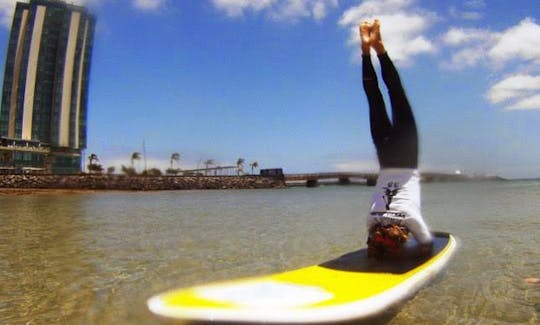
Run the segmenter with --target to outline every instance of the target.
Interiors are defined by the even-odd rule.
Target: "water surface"
[[[286,270],[322,262],[364,246],[366,233],[365,218],[372,188],[360,186],[323,186],[318,188],[299,188],[264,190],[185,191],[138,193],[46,194],[19,196],[0,196],[0,324],[153,324],[157,321],[147,310],[145,303],[149,296],[168,289],[219,280]],[[511,323],[538,324],[540,314],[540,285],[525,283],[526,277],[540,277],[540,181],[512,181],[507,182],[455,183],[436,183],[423,185],[423,212],[432,229],[452,232],[459,238],[460,248],[444,274],[381,321],[393,324],[502,324]]]

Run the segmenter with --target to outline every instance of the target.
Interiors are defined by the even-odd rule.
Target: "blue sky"
[[[417,118],[421,139],[421,169],[426,171],[463,172],[469,174],[495,174],[507,177],[540,177],[540,3],[536,0],[458,0],[446,1],[424,0],[371,0],[357,1],[335,0],[87,0],[74,2],[88,6],[98,17],[91,73],[87,154],[96,153],[105,167],[127,165],[132,152],[141,152],[144,139],[148,167],[167,168],[172,152],[181,154],[180,167],[184,169],[202,167],[201,160],[214,159],[220,166],[233,165],[240,156],[248,163],[257,161],[261,168],[283,167],[286,172],[351,171],[377,170],[377,165],[369,131],[367,104],[362,88],[356,25],[366,19],[380,18],[388,52],[398,67]],[[0,0],[0,51],[5,54],[14,1]],[[0,59],[1,72],[5,59]]]

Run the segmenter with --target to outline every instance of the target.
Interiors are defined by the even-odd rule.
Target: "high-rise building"
[[[51,173],[76,173],[81,171],[81,155],[87,144],[86,130],[89,77],[95,26],[95,17],[88,12],[86,8],[74,5],[58,0],[32,0],[28,3],[17,2],[6,55],[2,100],[0,110],[0,168],[5,172],[34,170]]]

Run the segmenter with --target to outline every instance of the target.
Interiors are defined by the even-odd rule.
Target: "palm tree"
[[[243,158],[238,158],[236,165],[237,163],[237,172],[239,176],[242,172],[243,174],[243,166],[244,168],[243,164],[245,163],[245,159]]]
[[[156,168],[151,168],[149,169],[144,171],[143,174],[143,175],[148,176],[162,176],[162,171],[160,169]]]
[[[136,175],[136,172],[134,168],[132,167],[127,167],[123,165],[121,167],[122,174],[123,173],[127,176],[132,176]]]
[[[89,165],[88,168],[91,174],[92,173],[97,173],[101,174],[103,171],[103,167],[99,164],[91,164],[93,165]]]
[[[134,165],[134,161],[136,160],[140,160],[141,158],[141,154],[138,152],[133,152],[131,156],[131,164],[133,169],[135,169]]]
[[[173,162],[176,162],[177,166],[179,162],[181,157],[179,153],[173,153],[170,158],[170,165],[172,170],[173,166]]]
[[[98,172],[101,166],[95,162],[98,162],[99,160],[98,156],[94,153],[91,153],[88,158],[89,162],[88,169],[90,172],[90,173],[94,172]]]
[[[253,176],[253,172],[254,168],[258,168],[259,166],[257,161],[256,161],[254,162],[253,162],[250,164],[251,168],[251,173]]]
[[[90,154],[88,158],[89,160],[89,165],[91,165],[95,162],[99,161],[99,160],[98,156],[94,153],[93,153],[91,154]]]

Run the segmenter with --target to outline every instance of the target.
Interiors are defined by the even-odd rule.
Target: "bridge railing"
[[[285,174],[284,177],[286,183],[300,185],[304,184],[309,187],[314,187],[318,186],[320,180],[336,179],[338,183],[343,185],[350,184],[352,178],[357,178],[365,180],[366,184],[369,186],[374,186],[377,178],[377,173],[369,173],[347,172],[325,172],[323,173],[319,173]]]

